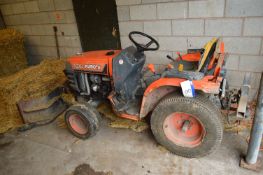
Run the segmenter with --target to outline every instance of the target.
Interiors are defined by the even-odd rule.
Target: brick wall
[[[116,0],[121,38],[122,48],[131,44],[128,38],[128,32],[135,30],[145,32],[155,37],[159,42],[161,46],[159,51],[153,52],[147,52],[147,61],[157,64],[164,64],[170,61],[166,57],[167,54],[175,57],[178,50],[183,53],[189,48],[198,48],[202,46],[213,37],[221,36],[225,42],[226,50],[230,55],[226,66],[228,70],[227,76],[231,87],[238,87],[242,84],[242,80],[245,72],[252,72],[252,84],[251,97],[253,98],[259,85],[260,74],[263,70],[263,0]],[[59,42],[61,54],[64,58],[81,51],[80,42],[71,0],[0,0],[0,7],[4,16],[7,26],[15,28],[23,32],[26,36],[26,47],[30,63],[37,63],[43,58],[56,56],[55,40],[54,39],[53,26],[57,26],[59,30]]]
[[[62,57],[69,56],[81,51],[81,46],[74,13],[73,10],[72,0],[0,0],[0,8],[7,26],[8,27],[17,29],[25,34],[25,41],[27,53],[30,64],[34,64],[39,63],[41,59],[46,58],[53,58],[57,55],[56,51],[54,33],[53,26],[58,26],[58,35],[59,47]]]
[[[260,79],[260,74],[263,70],[263,0],[116,0],[117,5],[122,47],[125,47],[131,44],[128,38],[128,33],[133,30],[141,31],[149,34],[153,36],[159,41],[160,45],[159,51],[146,53],[148,62],[159,64],[170,62],[166,57],[167,54],[176,57],[176,51],[184,52],[190,48],[200,48],[213,37],[222,37],[225,43],[226,50],[229,54],[228,62],[226,66],[228,70],[227,77],[231,87],[240,87],[245,72],[252,72],[252,88],[250,96],[252,99],[257,91]]]

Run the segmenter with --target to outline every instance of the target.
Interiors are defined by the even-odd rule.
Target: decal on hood
[[[103,72],[105,67],[105,64],[72,64],[72,69],[77,70],[93,71],[96,72]]]

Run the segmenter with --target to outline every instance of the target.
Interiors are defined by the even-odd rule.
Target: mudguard
[[[175,78],[160,78],[149,85],[145,90],[142,102],[140,113],[140,118],[141,118],[145,117],[148,113],[154,109],[161,99],[170,93],[179,90],[181,90],[180,83],[186,80],[187,79]],[[223,79],[222,77],[218,77],[214,82],[214,76],[210,75],[203,77],[203,79],[199,80],[192,80],[195,90],[210,94],[219,94],[220,86]]]

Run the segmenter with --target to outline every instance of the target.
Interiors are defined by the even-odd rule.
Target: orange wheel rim
[[[79,134],[86,134],[88,132],[88,128],[83,119],[77,114],[72,114],[74,115],[69,116],[69,123],[72,129]]]
[[[163,124],[163,129],[166,137],[175,144],[183,147],[187,147],[192,148],[197,146],[201,144],[206,132],[204,126],[196,116],[187,113],[179,112],[175,112],[166,117]]]

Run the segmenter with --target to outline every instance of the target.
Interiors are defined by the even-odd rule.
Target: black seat
[[[198,80],[202,79],[205,75],[214,73],[213,72],[213,69],[212,69],[208,71],[208,66],[210,62],[213,57],[214,53],[216,49],[218,39],[214,38],[206,44],[202,50],[201,49],[197,49],[201,51],[202,51],[202,56],[198,63],[194,62],[190,62],[182,60],[174,62],[173,65],[174,65],[174,69],[172,69],[165,71],[162,75],[162,77],[173,78],[182,78],[190,80]],[[177,67],[178,69],[179,64],[183,64],[184,71],[178,71]]]

